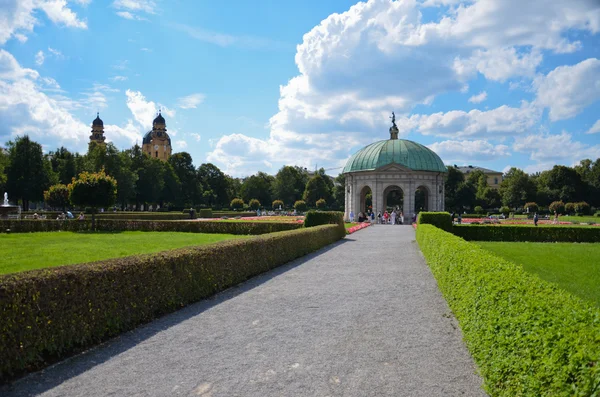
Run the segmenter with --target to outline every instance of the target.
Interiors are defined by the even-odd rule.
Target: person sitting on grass
[[[84,216],[83,212],[80,212],[78,219],[78,220],[83,221],[85,219]]]

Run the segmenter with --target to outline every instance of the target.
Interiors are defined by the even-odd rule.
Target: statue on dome
[[[394,127],[396,127],[395,118],[395,114],[393,110],[392,112],[392,116],[390,118],[392,119],[392,123]]]

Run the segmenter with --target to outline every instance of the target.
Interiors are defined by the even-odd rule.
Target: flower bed
[[[359,223],[355,226],[351,227],[347,229],[347,234],[351,234],[357,231],[365,228],[371,225],[371,223],[369,222],[361,222],[363,223]]]

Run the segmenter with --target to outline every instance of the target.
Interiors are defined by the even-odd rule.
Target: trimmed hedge
[[[460,324],[467,345],[479,368],[484,380],[484,387],[489,394],[495,396],[586,396],[597,395],[600,385],[600,310],[554,285],[526,272],[520,267],[458,237],[430,225],[420,225],[416,232],[419,245],[438,283],[439,287]]]
[[[311,210],[306,214],[304,222],[304,227],[312,227],[320,225],[330,224],[334,224],[338,225],[339,232],[342,237],[346,235],[345,225],[342,212],[332,211],[317,211]]]
[[[202,218],[213,218],[213,214],[212,209],[200,209],[199,213],[199,217]]]
[[[126,331],[166,313],[171,312],[244,281],[249,278],[317,250],[340,239],[337,227],[327,225],[319,227],[278,233],[246,239],[232,240],[204,246],[184,248],[152,254],[113,259],[92,263],[36,270],[0,276],[0,312],[2,316],[0,327],[0,383],[24,372],[41,368],[49,363]]]
[[[216,233],[240,235],[258,235],[275,232],[299,229],[303,224],[288,222],[263,222],[241,221],[230,222],[218,221],[163,221],[141,220],[121,220],[99,219],[96,223],[96,231],[118,232],[123,231],[148,231],[171,232]],[[0,220],[0,232],[4,232],[9,228],[11,232],[24,233],[28,232],[65,231],[92,231],[91,220],[80,221],[74,220],[67,221],[45,220]]]
[[[129,220],[183,220],[190,219],[189,210],[184,213],[182,212],[112,212],[96,213],[96,219]]]
[[[600,227],[571,227],[567,226],[553,227],[540,227],[516,225],[499,225],[495,226],[481,225],[454,225],[451,230],[452,233],[468,241],[496,241],[519,242],[562,242],[595,243],[600,242]]]
[[[443,230],[451,231],[452,227],[452,219],[450,214],[446,212],[420,212],[417,219],[417,224],[430,224],[434,225]]]

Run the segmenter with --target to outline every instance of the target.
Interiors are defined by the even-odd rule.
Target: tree
[[[201,197],[202,187],[197,177],[195,168],[192,162],[192,158],[190,154],[186,152],[181,152],[173,154],[167,162],[172,166],[175,173],[181,184],[181,196],[180,200],[181,206],[185,208],[190,207],[201,201]]]
[[[230,208],[234,210],[243,209],[244,205],[244,201],[243,200],[239,198],[236,198],[232,200],[230,204]]]
[[[446,177],[445,186],[445,208],[449,210],[458,211],[461,207],[459,193],[460,188],[464,183],[464,174],[455,167],[451,166],[447,167],[448,173]]]
[[[258,172],[258,173],[247,178],[243,182],[240,191],[241,196],[246,202],[254,198],[264,203],[272,202],[272,196],[271,192],[274,179],[275,178],[263,172]]]
[[[524,208],[527,212],[532,213],[538,212],[539,209],[537,203],[533,202],[529,202],[525,204]]]
[[[210,163],[205,163],[200,166],[197,171],[198,179],[205,190],[212,190],[214,199],[213,201],[204,203],[210,206],[217,204],[221,206],[225,206],[229,203],[228,190],[229,188],[226,176],[218,167]]]
[[[63,184],[57,184],[52,186],[48,190],[44,192],[44,199],[47,204],[51,207],[56,208],[61,208],[64,212],[69,204],[69,190],[67,186]]]
[[[273,195],[280,198],[287,205],[292,205],[296,201],[301,199],[307,183],[308,181],[308,174],[305,168],[294,166],[283,166],[277,173],[273,182]]]
[[[68,186],[70,200],[74,205],[82,207],[92,207],[92,230],[95,230],[95,214],[98,207],[109,207],[114,204],[117,196],[117,183],[115,179],[109,176],[103,170],[97,173],[83,172],[75,179]]]
[[[161,197],[165,183],[164,176],[165,170],[161,159],[149,157],[147,154],[143,154],[143,166],[138,171],[137,196],[136,198],[138,202],[154,204],[158,203]]]
[[[303,195],[303,199],[310,207],[314,207],[316,205],[316,201],[321,198],[325,199],[326,201],[330,200],[331,195],[331,191],[329,187],[324,178],[319,174],[317,174],[311,178],[306,185],[306,187]]]
[[[117,201],[121,206],[122,208],[126,208],[128,203],[136,199],[136,185],[139,176],[137,170],[133,170],[133,161],[128,151],[123,151],[119,153],[119,159],[120,165],[115,175],[113,175],[117,181],[119,187],[117,191]]]
[[[78,173],[77,172],[76,156],[64,147],[61,147],[52,153],[52,151],[48,154],[53,170],[58,176],[59,183],[65,185],[69,184]]]
[[[345,181],[345,174],[340,174],[335,178],[335,182],[333,192],[333,200],[334,202],[332,207],[338,209],[343,209],[345,205],[345,188],[346,190]],[[370,205],[372,204],[367,204]]]
[[[159,197],[159,202],[162,207],[167,205],[167,204],[179,206],[180,208],[183,206],[183,202],[181,200],[181,183],[172,166],[169,162],[161,162],[163,167],[163,175],[164,185]]]
[[[556,212],[558,214],[564,213],[565,211],[565,206],[564,202],[560,201],[555,201],[550,204],[549,209],[552,213]]]
[[[281,200],[274,200],[272,203],[272,209],[275,210],[279,209],[284,207],[284,202]]]
[[[23,210],[28,211],[30,201],[39,201],[43,200],[43,193],[52,183],[56,178],[53,174],[51,164],[44,158],[41,145],[31,140],[25,135],[8,142],[9,156],[9,163],[7,169],[7,189],[11,195],[22,201],[23,206]]]
[[[575,212],[579,215],[589,215],[591,212],[591,206],[586,202],[577,202],[579,203],[575,203]]]
[[[7,151],[2,148],[0,148],[0,192],[5,192],[6,190],[7,178],[6,171],[8,167],[9,163],[9,158],[8,151]]]
[[[260,201],[256,199],[251,199],[249,202],[249,207],[253,210],[255,211],[259,209],[261,205]]]
[[[294,203],[294,209],[299,212],[303,212],[307,210],[308,207],[305,201],[301,200],[299,200]]]
[[[547,174],[547,187],[553,194],[553,198],[565,202],[574,202],[582,200],[584,198],[586,187],[581,178],[581,176],[575,169],[568,167],[559,165],[555,165]]]
[[[320,199],[316,201],[316,205],[317,209],[322,210],[326,208],[327,204],[326,200],[322,199]]]
[[[536,194],[536,189],[534,183],[525,172],[517,168],[513,167],[506,173],[500,186],[500,193],[502,197],[502,203],[506,206],[513,208],[519,207],[535,198]]]

